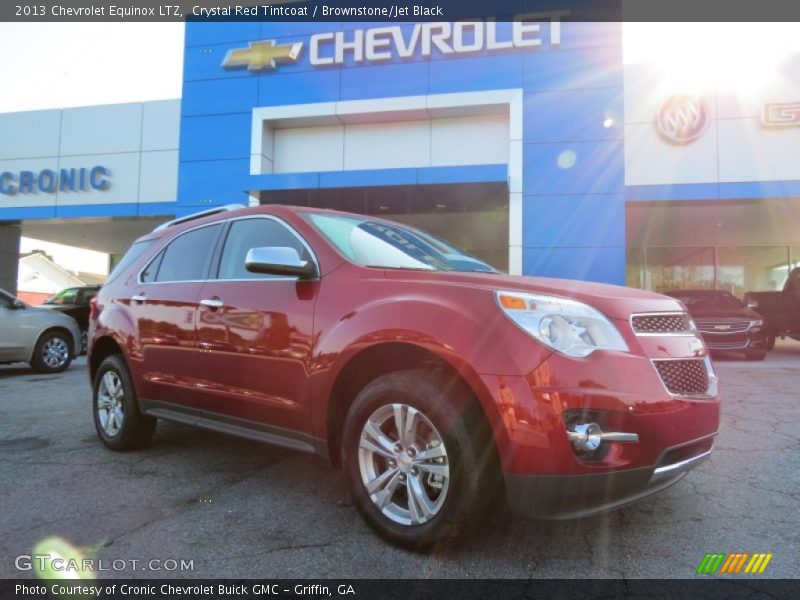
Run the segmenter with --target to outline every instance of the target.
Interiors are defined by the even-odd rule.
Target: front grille
[[[734,321],[730,320],[712,320],[704,319],[696,322],[699,331],[706,333],[715,333],[719,334],[738,333],[746,331],[750,327],[750,322],[738,320]]]
[[[660,334],[691,333],[691,320],[688,314],[684,313],[665,313],[659,314],[633,315],[631,322],[635,333],[640,334]]]
[[[709,385],[709,378],[704,359],[687,359],[683,360],[660,360],[653,362],[665,386],[670,393],[678,395],[703,395],[708,393]]]

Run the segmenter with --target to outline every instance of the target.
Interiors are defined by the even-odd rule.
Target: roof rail
[[[191,214],[168,221],[159,225],[152,230],[152,233],[163,230],[178,224],[224,212],[246,208],[243,204],[230,204],[221,206]]]

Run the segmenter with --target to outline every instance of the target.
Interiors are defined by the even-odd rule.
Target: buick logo
[[[666,100],[661,107],[657,115],[656,122],[659,132],[668,142],[679,144],[688,143],[702,136],[708,126],[709,120],[709,110],[706,101],[701,97],[689,95],[676,95]]]

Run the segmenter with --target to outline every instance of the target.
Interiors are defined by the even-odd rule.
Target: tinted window
[[[157,255],[142,271],[140,277],[142,283],[147,283],[154,282],[162,259],[165,251],[160,251]]]
[[[254,279],[274,276],[248,272],[245,266],[245,259],[248,251],[253,248],[260,247],[290,247],[295,249],[300,256],[301,260],[311,261],[308,251],[295,234],[282,224],[271,219],[261,218],[234,221],[231,225],[226,240],[220,263],[219,274],[219,279]]]
[[[156,278],[156,282],[183,281],[200,280],[205,278],[207,266],[220,228],[219,223],[188,232],[179,236],[169,243],[163,254]]]
[[[375,220],[369,218],[343,215],[309,213],[303,216],[346,257],[362,266],[402,269],[475,272],[496,272],[493,268],[463,251],[422,231],[391,222]]]
[[[0,308],[11,308],[15,299],[2,290],[0,290]]]
[[[58,293],[47,300],[43,303],[48,304],[69,305],[76,304],[78,291],[76,288],[68,288]]]
[[[152,240],[134,243],[128,250],[123,257],[117,264],[109,275],[107,281],[108,283],[121,274],[149,248],[153,242]]]
[[[669,295],[678,299],[690,310],[732,309],[738,309],[744,307],[743,303],[734,296],[727,292],[721,291],[681,291],[677,292],[670,292]]]
[[[79,291],[77,300],[79,305],[83,305],[88,304],[93,297],[98,293],[98,289],[84,289]]]

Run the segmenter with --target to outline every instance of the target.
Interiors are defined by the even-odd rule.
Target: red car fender
[[[386,344],[404,344],[428,351],[452,367],[462,378],[479,402],[495,437],[501,455],[510,444],[496,400],[488,389],[475,366],[481,364],[473,358],[481,349],[470,342],[486,335],[487,325],[474,318],[475,310],[467,311],[433,302],[414,293],[386,300],[382,299],[361,308],[343,318],[335,319],[333,311],[328,316],[318,313],[315,323],[317,342],[315,346],[311,366],[310,398],[312,431],[317,438],[330,440],[332,436],[328,429],[330,404],[334,387],[343,370],[357,356]],[[498,312],[499,319],[509,328],[501,333],[512,336],[523,336],[530,353],[524,363],[528,365],[532,355],[537,355],[540,363],[550,354],[517,329]],[[498,351],[497,344],[492,344],[493,352],[491,363],[522,367],[513,354],[514,343]],[[376,329],[376,324],[390,322],[399,325],[390,329]],[[326,302],[319,301],[317,307],[327,307]],[[387,310],[393,312],[390,320],[386,315]],[[439,331],[432,331],[437,323]]]

